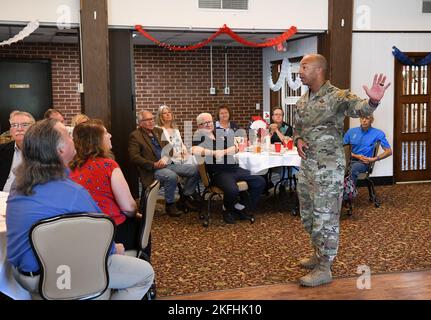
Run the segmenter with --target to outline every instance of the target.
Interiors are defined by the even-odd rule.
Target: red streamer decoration
[[[249,41],[241,37],[224,24],[220,29],[208,38],[208,39],[194,45],[186,46],[176,46],[163,43],[159,41],[153,37],[144,30],[141,25],[136,25],[135,28],[138,32],[159,46],[175,51],[186,51],[195,50],[201,48],[209,43],[222,33],[226,34],[236,41],[246,46],[254,47],[258,48],[274,46],[290,38],[297,32],[297,28],[293,26],[278,37],[272,38],[265,42],[261,43],[257,43]]]

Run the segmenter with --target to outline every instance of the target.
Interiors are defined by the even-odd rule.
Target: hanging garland
[[[291,65],[288,59],[287,58],[283,58],[282,66],[281,69],[279,77],[275,85],[273,82],[271,72],[269,72],[268,83],[269,88],[273,91],[279,91],[283,85],[285,80],[286,79],[290,88],[295,91],[301,87],[302,83],[299,77],[294,81],[292,76]]]
[[[431,53],[430,53],[426,56],[417,62],[414,61],[405,54],[399,50],[396,46],[392,46],[392,53],[395,58],[403,64],[406,65],[423,66],[431,63]]]
[[[291,37],[297,32],[297,28],[293,26],[278,37],[272,38],[265,42],[261,43],[257,43],[249,41],[241,37],[234,32],[225,24],[221,28],[207,39],[197,44],[188,46],[177,46],[163,43],[159,41],[153,37],[144,30],[141,25],[136,25],[135,28],[138,32],[159,46],[175,51],[186,51],[195,50],[201,48],[212,41],[214,39],[221,34],[224,33],[228,35],[233,39],[242,44],[246,46],[254,47],[258,48],[269,47],[274,46],[285,41]]]
[[[36,30],[39,26],[39,22],[36,20],[28,23],[26,27],[25,27],[17,34],[15,36],[1,42],[0,41],[0,46],[10,45],[17,42],[22,40],[26,37],[28,36]]]

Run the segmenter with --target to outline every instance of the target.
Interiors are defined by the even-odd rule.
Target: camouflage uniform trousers
[[[297,188],[300,205],[300,213],[302,222],[306,230],[310,235],[312,244],[315,250],[316,255],[321,263],[327,263],[331,264],[337,254],[339,239],[339,225],[340,213],[342,202],[344,174],[344,159],[328,159],[327,157],[321,161],[317,161],[310,158],[302,161],[301,169],[298,175],[298,183]]]

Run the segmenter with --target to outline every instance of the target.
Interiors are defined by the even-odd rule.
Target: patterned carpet
[[[197,292],[273,284],[294,281],[307,273],[296,264],[298,260],[312,253],[308,236],[304,230],[298,216],[291,216],[289,209],[288,197],[276,198],[271,196],[262,199],[254,224],[242,221],[234,225],[227,225],[222,221],[221,210],[221,203],[214,203],[214,214],[209,228],[203,228],[196,213],[188,213],[179,218],[168,217],[163,211],[163,207],[158,205],[153,226],[153,240],[152,263],[155,270],[159,296],[166,296]],[[359,195],[355,202],[353,216],[342,215],[340,230],[340,246],[338,256],[333,266],[333,277],[357,276],[357,266],[364,265],[370,267],[372,273],[383,273],[399,271],[431,269],[431,184],[411,184],[407,185],[379,186],[375,189],[382,204],[380,208],[376,208],[368,200],[367,188],[360,188]]]

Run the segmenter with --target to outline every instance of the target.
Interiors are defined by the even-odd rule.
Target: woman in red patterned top
[[[137,244],[139,224],[136,218],[137,205],[131,194],[129,187],[119,166],[111,157],[111,134],[108,133],[101,120],[90,120],[76,126],[73,133],[73,137],[77,153],[70,164],[71,173],[70,178],[75,182],[86,188],[101,210],[115,221],[116,227],[115,242],[123,244],[126,250],[135,249]]]

